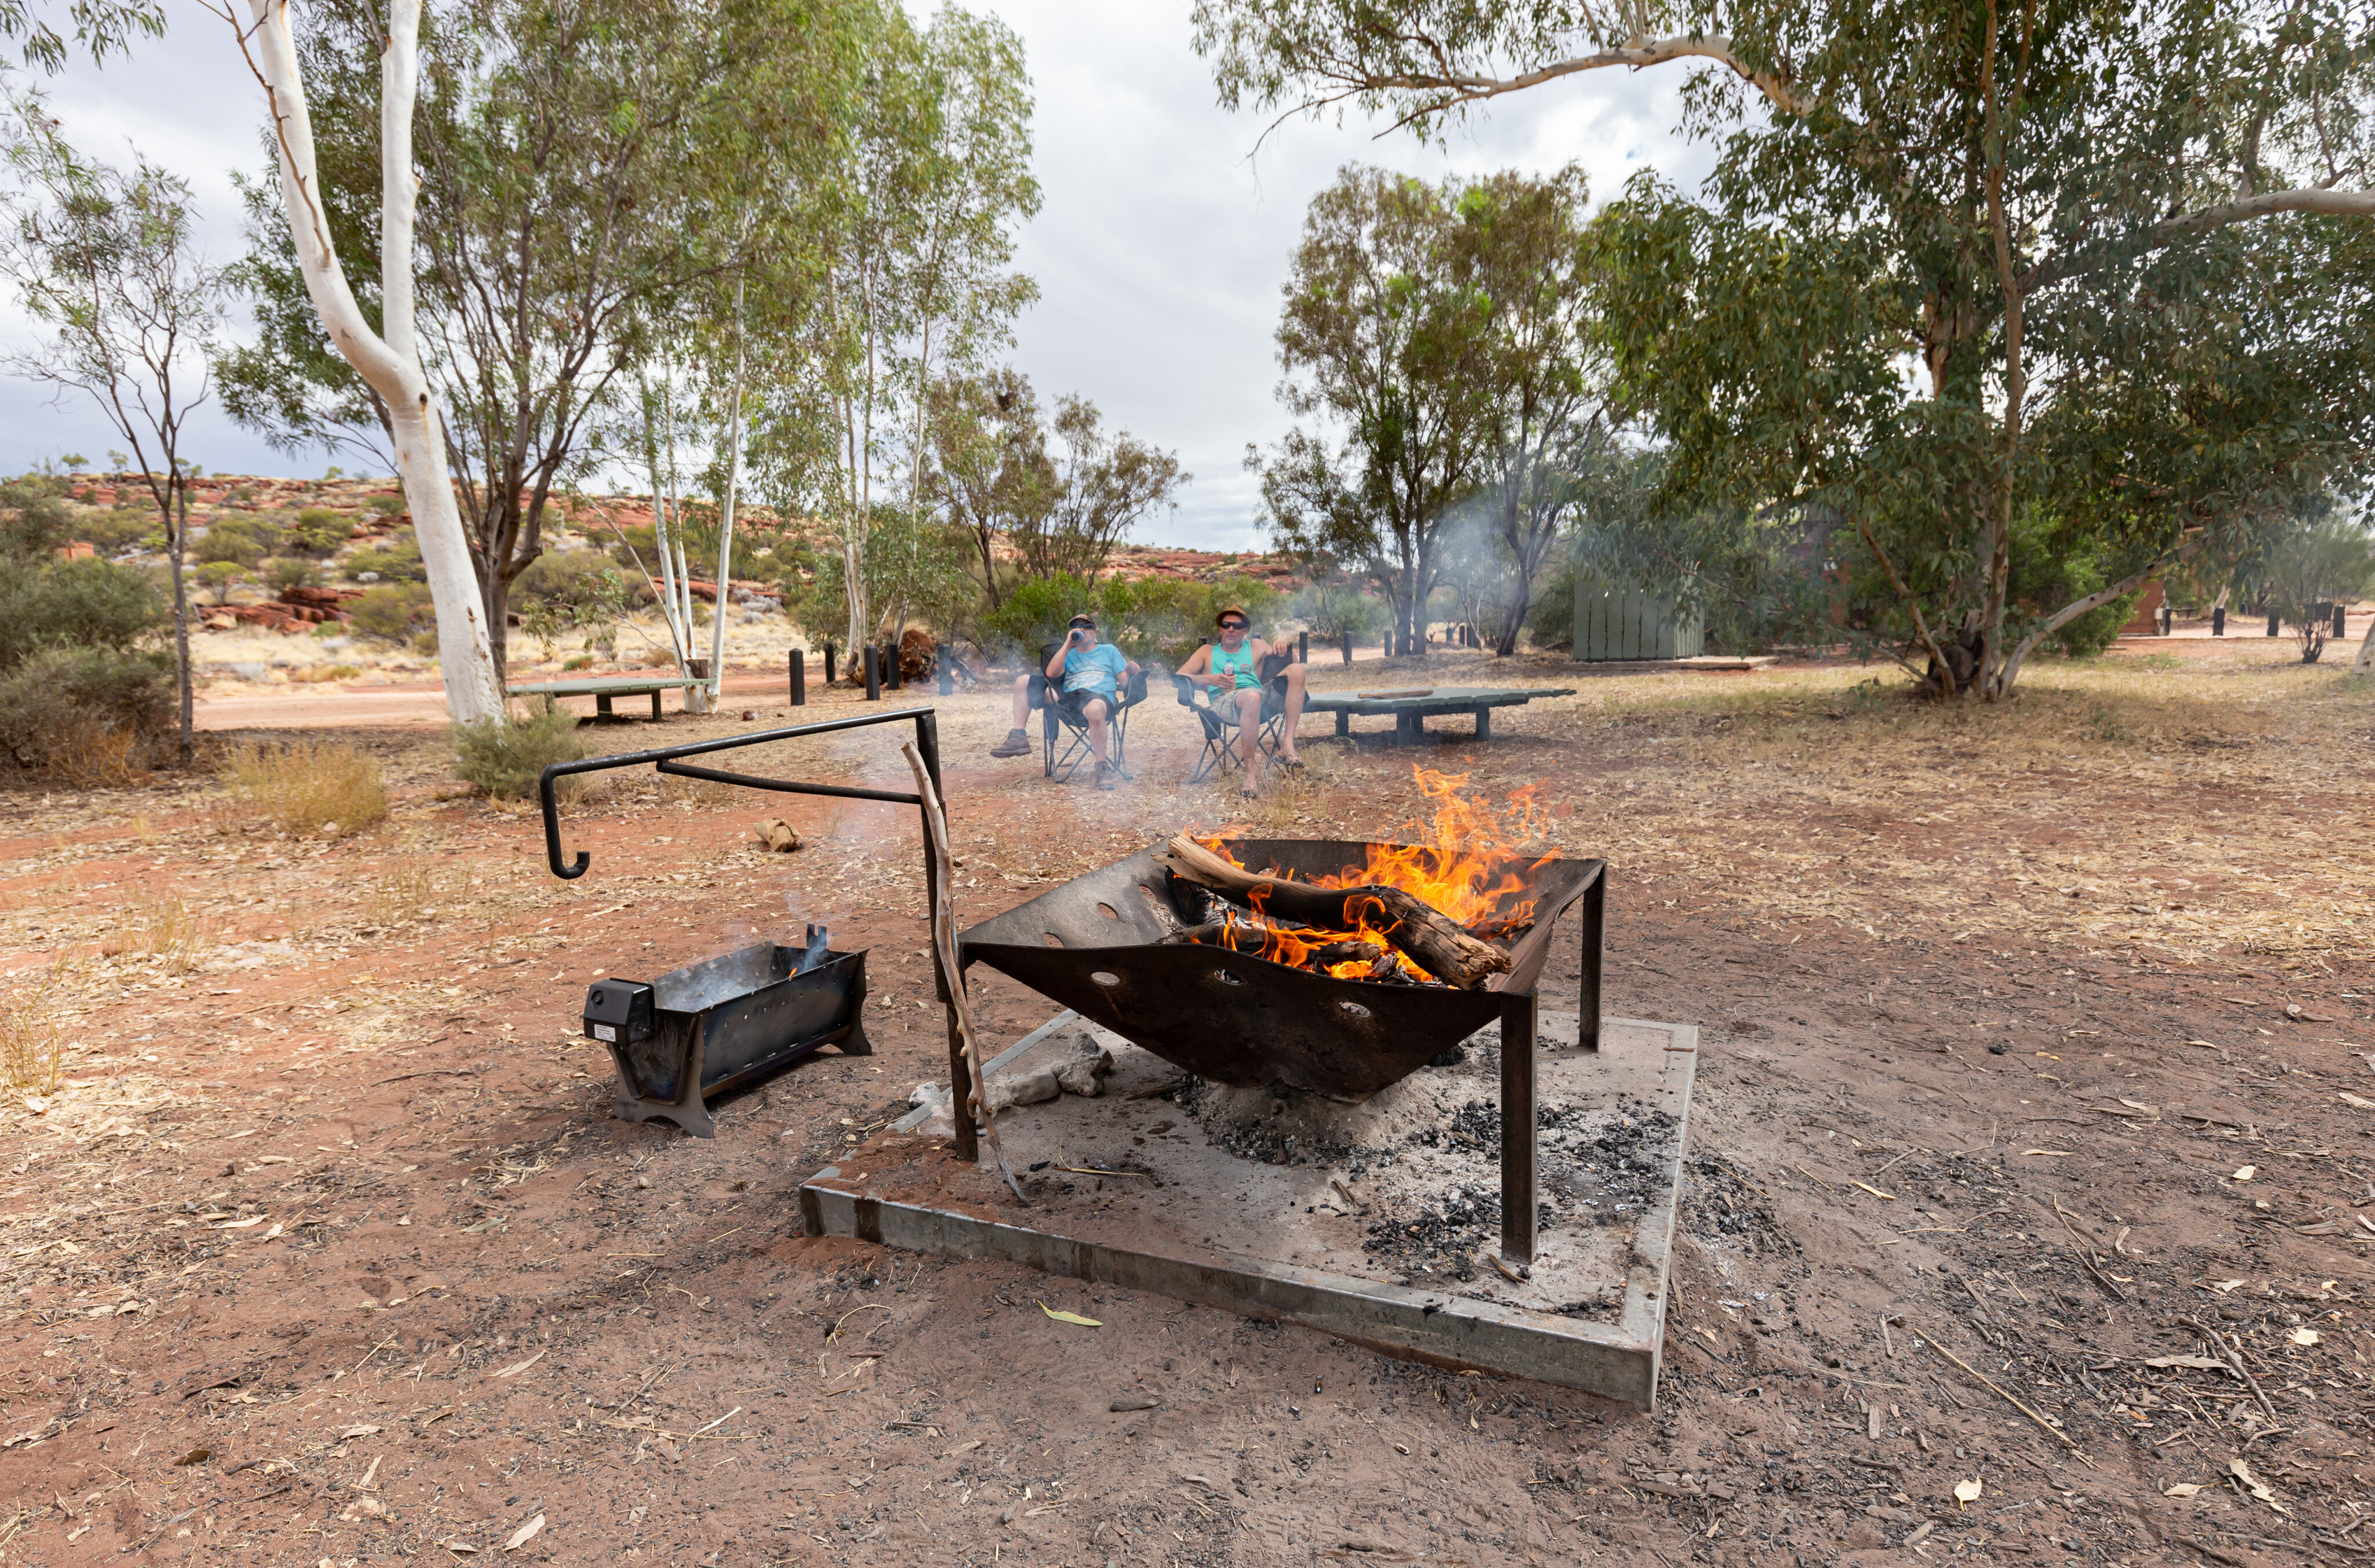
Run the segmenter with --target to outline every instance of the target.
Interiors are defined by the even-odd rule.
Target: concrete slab
[[[1698,1040],[1694,1025],[1607,1020],[1600,1053],[1575,1050],[1575,1015],[1544,1013],[1540,1050],[1541,1232],[1530,1279],[1508,1279],[1491,1262],[1498,1233],[1498,1025],[1471,1036],[1463,1063],[1414,1075],[1398,1113],[1379,1113],[1355,1141],[1268,1139],[1260,1122],[1217,1117],[1211,1086],[1179,1090],[1177,1068],[1073,1015],[1059,1015],[1000,1055],[998,1067],[1028,1069],[1032,1053],[1074,1054],[1085,1034],[1114,1053],[1105,1094],[1014,1108],[998,1119],[1006,1158],[1033,1200],[1024,1208],[991,1171],[961,1163],[906,1117],[800,1187],[809,1233],[852,1236],[950,1257],[996,1257],[1067,1276],[1299,1324],[1404,1357],[1538,1379],[1642,1405],[1653,1404],[1661,1351],[1663,1312]]]

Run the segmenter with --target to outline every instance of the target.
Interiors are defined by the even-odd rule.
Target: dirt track
[[[809,849],[770,859],[745,846],[767,804],[623,790],[572,817],[595,873],[566,887],[543,875],[532,819],[438,795],[424,742],[373,739],[411,779],[381,834],[322,848],[221,832],[208,796],[10,802],[6,922],[20,954],[105,940],[165,885],[215,922],[197,970],[121,955],[79,977],[69,1090],[0,1124],[9,1328],[0,1561],[344,1562],[464,1542],[488,1551],[541,1515],[517,1557],[661,1563],[1522,1562],[1895,1562],[2000,1551],[2026,1562],[2349,1561],[2369,1499],[2363,1296],[2375,1077],[2363,949],[2268,938],[2321,888],[2365,885],[2364,827],[2286,765],[2358,723],[2327,672],[2239,672],[2259,709],[2219,689],[2040,688],[2018,731],[2050,765],[1957,764],[1970,792],[1933,825],[1932,770],[1926,726],[1839,696],[1865,672],[1814,672],[1727,689],[1621,681],[1495,725],[1506,742],[1432,750],[1489,794],[1540,781],[1560,842],[1615,858],[1609,1010],[1707,1026],[1660,1409],[1391,1362],[1303,1331],[1032,1274],[800,1237],[791,1186],[946,1071],[922,950],[911,837],[872,808],[793,808]],[[816,913],[873,954],[872,1058],[820,1057],[724,1108],[715,1142],[609,1119],[604,1062],[575,1037],[573,1008],[592,974],[654,972]],[[1174,788],[1185,754],[1150,744],[1132,789],[1100,796],[977,755],[1004,721],[988,694],[943,704],[968,919],[1144,843],[1152,824],[1223,819],[1229,797]],[[1311,776],[1259,808],[1269,831],[1365,833],[1415,808],[1407,753],[1336,747],[1311,725]],[[2151,914],[2124,888],[2011,878],[1991,856],[2091,854],[2165,880],[2163,756],[2217,854],[2249,858]],[[984,1016],[1010,1040],[1049,1009],[992,977]],[[1853,788],[1789,760],[1846,744],[1881,772]],[[882,766],[850,745],[807,759],[857,779]],[[2314,832],[2311,865],[2260,853]]]

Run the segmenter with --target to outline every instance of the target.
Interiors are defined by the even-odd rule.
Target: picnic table
[[[1574,689],[1451,687],[1411,687],[1349,692],[1313,693],[1306,698],[1306,711],[1334,713],[1338,737],[1350,735],[1349,721],[1353,715],[1391,715],[1396,721],[1394,745],[1418,745],[1424,735],[1424,719],[1435,715],[1463,713],[1473,715],[1476,740],[1491,739],[1490,714],[1494,708],[1520,706],[1534,699],[1573,694]]]
[[[622,696],[650,695],[653,721],[661,719],[661,694],[667,690],[689,690],[705,685],[703,680],[679,676],[596,678],[507,685],[509,696],[593,696],[597,701],[597,718],[614,717],[613,699]]]

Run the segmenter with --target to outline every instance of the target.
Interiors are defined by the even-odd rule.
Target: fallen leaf
[[[2156,1115],[2158,1114],[2157,1108],[2148,1103],[2122,1097],[2119,1103],[2139,1111]]]
[[[472,1544],[456,1540],[450,1540],[439,1544],[440,1549],[455,1554],[475,1554],[480,1550]]]
[[[546,1521],[545,1515],[539,1512],[512,1534],[505,1541],[503,1550],[508,1551],[517,1550],[530,1540],[543,1529]]]
[[[188,1451],[173,1461],[174,1466],[180,1467],[193,1466],[203,1462],[211,1456],[211,1450],[205,1447],[198,1447]]]
[[[2179,1483],[2165,1490],[2162,1495],[2174,1498],[2189,1497],[2194,1495],[2204,1489],[2201,1483]]]
[[[29,1111],[37,1115],[45,1114],[48,1107],[48,1101],[42,1096],[28,1093],[23,1098],[23,1102]]]
[[[1109,1403],[1109,1412],[1118,1413],[1149,1410],[1158,1408],[1159,1401],[1142,1397],[1116,1398]]]
[[[1979,1500],[1984,1491],[1982,1480],[1975,1478],[1967,1480],[1957,1481],[1953,1488],[1954,1494],[1962,1505]]]
[[[2321,1337],[2318,1331],[2304,1327],[2296,1327],[2287,1338],[2292,1345],[2304,1347],[2316,1345],[2320,1342]]]
[[[265,1222],[266,1217],[260,1214],[242,1220],[222,1223],[211,1228],[222,1230],[246,1229]]]
[[[954,1446],[943,1453],[942,1458],[953,1457],[983,1446],[985,1440],[972,1440]]]
[[[2290,1513],[2277,1499],[2274,1491],[2253,1475],[2245,1460],[2239,1456],[2229,1460],[2228,1469],[2245,1487],[2255,1499],[2267,1503],[2273,1509],[2280,1514]]]
[[[1884,1200],[1894,1201],[1895,1196],[1861,1181],[1852,1181],[1851,1185]]]
[[[2240,1279],[2231,1279],[2220,1281],[2211,1282],[2206,1287],[2220,1293],[2227,1293],[2245,1285],[2247,1281]]]
[[[2247,1164],[2236,1170],[2232,1175],[2232,1179],[2238,1181],[2251,1181],[2256,1175],[2256,1165]]]
[[[1049,1309],[1041,1302],[1042,1312],[1048,1317],[1057,1321],[1086,1326],[1103,1326],[1100,1321],[1067,1312]]]
[[[2031,1148],[2020,1151],[2023,1156],[2070,1156],[2074,1151],[2038,1148]]]
[[[496,1378],[508,1378],[521,1373],[533,1365],[546,1354],[546,1350],[540,1350],[529,1358],[502,1369],[491,1375]]]
[[[375,1434],[382,1430],[379,1425],[357,1425],[341,1432],[339,1440],[344,1441]]]
[[[2232,1371],[2227,1363],[2219,1359],[2196,1355],[2181,1355],[2146,1359],[2143,1364],[2157,1369],[2179,1368],[2189,1368],[2204,1370]]]
[[[2341,1102],[2355,1108],[2369,1110],[2375,1110],[2375,1101],[2344,1091],[2338,1095]]]

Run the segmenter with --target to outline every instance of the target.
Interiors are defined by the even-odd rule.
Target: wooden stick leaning
[[[1449,918],[1406,891],[1378,885],[1329,890],[1281,877],[1258,876],[1233,864],[1184,834],[1172,837],[1158,858],[1176,876],[1279,920],[1330,930],[1359,930],[1363,905],[1375,902],[1369,925],[1422,970],[1459,989],[1475,989],[1491,974],[1508,971],[1511,960],[1501,949],[1471,935]]]
[[[936,867],[936,895],[930,914],[930,929],[956,1020],[968,1069],[969,1086],[962,1103],[957,1103],[953,1085],[951,1097],[955,1113],[974,1117],[984,1130],[984,1144],[1019,1201],[1030,1204],[1003,1158],[995,1116],[988,1112],[982,1058],[971,1018],[969,1001],[957,960],[952,890],[952,863],[943,807],[916,743],[908,740],[901,749],[912,770],[922,802],[930,852]]]

